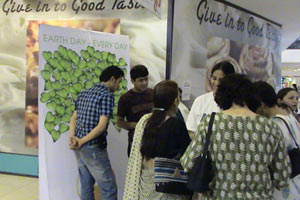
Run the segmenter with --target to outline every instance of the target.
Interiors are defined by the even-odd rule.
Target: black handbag
[[[213,169],[211,158],[208,149],[210,141],[210,137],[212,132],[212,128],[214,119],[216,113],[214,111],[211,115],[211,116],[208,128],[208,132],[206,135],[206,140],[203,152],[200,156],[196,158],[194,165],[188,175],[188,179],[187,188],[195,192],[202,193],[203,193],[210,190],[209,185],[209,184],[214,177],[214,167]]]
[[[154,160],[154,177],[155,191],[158,192],[173,194],[186,195],[191,195],[194,193],[188,189],[186,183],[187,185],[187,181],[188,177],[186,173],[184,171],[179,160],[166,158],[159,157],[155,157]]]
[[[289,133],[291,136],[296,146],[296,148],[294,148],[288,151],[288,154],[290,158],[292,168],[292,172],[290,178],[294,178],[296,176],[300,174],[300,150],[299,146],[296,141],[296,140],[293,135],[290,129],[288,124],[287,123],[283,118],[279,117],[273,117],[276,118],[281,119],[285,124],[288,129]]]

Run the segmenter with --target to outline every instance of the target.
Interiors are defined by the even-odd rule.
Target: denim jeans
[[[80,180],[81,186],[81,200],[94,200],[94,187],[95,181],[100,189],[100,194],[103,200],[117,200],[117,187],[114,175],[111,166],[107,151],[100,148],[100,146],[96,144],[96,145],[83,146],[80,150],[75,150],[75,155],[77,160],[79,171]]]

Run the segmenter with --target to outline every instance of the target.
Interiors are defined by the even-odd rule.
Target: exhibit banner
[[[172,49],[172,63],[170,71],[170,78],[177,81],[183,90],[183,99],[185,104],[190,106],[196,97],[207,92],[211,91],[210,79],[212,67],[218,63],[224,61],[228,61],[232,63],[236,72],[245,74],[253,81],[267,81],[275,87],[280,87],[280,51],[281,29],[278,25],[236,7],[213,0],[194,0],[186,1],[174,0],[174,9]]]
[[[40,199],[54,199],[58,200],[71,199],[79,199],[80,190],[78,184],[78,172],[74,154],[69,148],[69,122],[75,108],[75,102],[80,91],[90,88],[95,84],[99,83],[99,77],[104,69],[112,65],[120,68],[124,71],[125,77],[120,84],[120,89],[114,93],[115,97],[115,106],[109,129],[108,134],[114,134],[114,138],[118,137],[117,133],[120,131],[116,124],[117,105],[120,96],[126,92],[130,86],[128,82],[129,78],[130,60],[129,55],[129,37],[120,35],[74,29],[40,24],[39,29],[39,74],[38,78],[39,98],[39,161],[40,174],[39,178],[40,184]],[[125,146],[124,142],[110,139],[108,143],[110,157],[113,156],[113,160],[123,160]],[[123,187],[124,171],[119,169],[118,164],[113,165],[118,186]]]
[[[0,84],[1,94],[0,103],[0,152],[22,154],[37,155],[38,141],[38,84],[38,69],[37,65],[38,61],[38,24],[44,24],[88,30],[126,35],[130,36],[130,65],[144,64],[149,69],[149,80],[150,88],[165,77],[166,56],[167,8],[167,1],[161,1],[161,20],[150,11],[134,0],[99,0],[91,1],[69,0],[60,0],[56,1],[48,0],[43,1],[13,0],[0,1],[0,37],[1,41],[0,50],[1,81]],[[127,143],[127,136],[124,132],[124,143]]]
[[[67,137],[67,132],[61,134],[54,144],[53,140],[59,136],[56,132],[44,130],[40,133],[38,126],[39,111],[38,106],[38,77],[42,77],[38,73],[39,42],[38,38],[39,32],[39,24],[43,24],[124,35],[129,36],[130,46],[130,67],[139,64],[145,65],[149,71],[149,86],[153,88],[155,84],[165,78],[167,25],[167,1],[161,1],[161,19],[134,0],[98,0],[92,1],[70,0],[48,0],[40,1],[18,0],[2,0],[0,4],[0,37],[1,41],[0,52],[1,79],[0,84],[1,93],[0,130],[0,152],[35,155],[41,156],[39,169],[40,183],[40,199],[47,200],[59,200],[58,195],[63,195],[67,190],[59,184],[53,184],[62,181],[66,186],[75,182],[65,182],[65,176],[68,181],[70,177],[78,180],[74,157],[61,138]],[[127,167],[127,144],[128,138],[126,129],[120,131],[110,124],[108,132],[108,147],[109,155],[118,183],[118,198],[122,199],[125,175]],[[46,154],[47,144],[58,148],[52,155]],[[42,167],[54,159],[59,159],[49,168]],[[55,181],[49,176],[57,171],[59,175]],[[72,186],[72,195],[78,191]],[[40,123],[45,124],[45,118],[41,118]],[[48,176],[52,181],[50,186],[47,181]],[[128,80],[128,89],[130,89],[130,80]],[[38,150],[38,144],[44,146]],[[39,133],[44,136],[39,139]],[[65,200],[74,198],[61,198]],[[123,150],[120,154],[119,149]]]

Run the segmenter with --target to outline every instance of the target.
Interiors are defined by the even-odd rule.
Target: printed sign
[[[246,74],[251,80],[256,81],[260,80],[268,82],[276,87],[280,87],[280,46],[281,32],[280,27],[269,22],[219,2],[211,0],[197,0],[185,1],[175,0],[173,33],[171,79],[178,81],[181,86],[185,80],[191,80],[191,101],[183,102],[190,107],[194,99],[200,95],[211,91],[211,87],[210,80],[212,67],[218,63],[224,61],[228,61],[232,63],[236,72]]]
[[[99,77],[102,71],[107,67],[111,65],[121,67],[125,73],[128,80],[129,76],[127,72],[129,69],[129,38],[126,36],[67,28],[52,26],[41,24],[39,30],[39,135],[39,151],[40,175],[39,180],[48,186],[49,196],[45,198],[54,199],[79,199],[78,195],[77,186],[78,173],[77,166],[73,152],[68,149],[69,127],[69,121],[75,107],[74,103],[80,91],[91,87],[95,84],[99,82]],[[128,83],[126,79],[124,79],[119,90],[115,92],[115,101],[117,106],[118,99],[120,95],[127,91]],[[121,154],[125,148],[117,143],[109,144],[115,153]],[[116,177],[118,177],[120,170],[116,170]],[[113,112],[116,116],[116,105]],[[108,131],[112,131],[112,125],[111,125]]]

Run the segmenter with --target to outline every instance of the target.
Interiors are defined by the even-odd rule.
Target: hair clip
[[[153,108],[154,111],[164,111],[166,109],[162,108]]]

